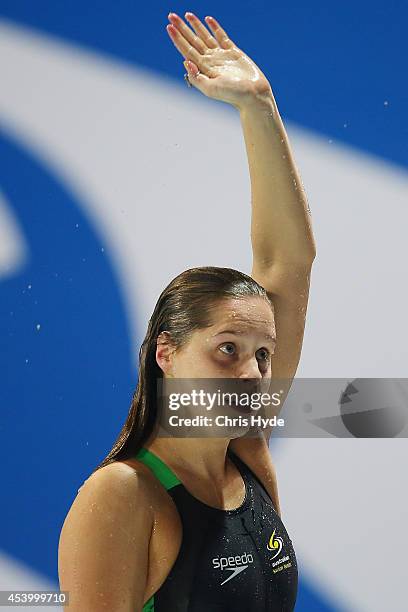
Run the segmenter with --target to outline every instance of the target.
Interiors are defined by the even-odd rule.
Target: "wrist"
[[[256,111],[265,111],[270,113],[278,115],[278,110],[276,102],[271,89],[262,93],[253,93],[247,96],[243,102],[238,106],[239,113],[247,112]]]

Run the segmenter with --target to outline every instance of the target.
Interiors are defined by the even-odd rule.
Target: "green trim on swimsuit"
[[[154,612],[154,595],[152,595],[152,596],[146,603],[143,607],[142,612]]]
[[[167,490],[181,483],[181,482],[174,473],[159,457],[149,450],[145,448],[141,448],[135,456],[135,458],[139,460],[150,468],[161,483]],[[149,600],[143,606],[142,612],[154,612],[154,595],[153,594]]]
[[[135,456],[138,459],[150,468],[158,479],[167,490],[181,483],[181,482],[174,473],[159,457],[149,450],[145,448],[141,448]]]

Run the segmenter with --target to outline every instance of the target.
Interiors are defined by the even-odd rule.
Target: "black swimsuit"
[[[157,455],[143,447],[135,457],[148,466],[166,489],[174,501],[181,518],[183,529],[182,543],[176,560],[164,582],[143,607],[144,612],[291,612],[295,606],[298,584],[297,562],[291,540],[264,487],[250,469],[228,448],[228,454],[239,470],[245,483],[246,495],[241,506],[233,510],[222,510],[209,506],[192,496],[173,472]]]

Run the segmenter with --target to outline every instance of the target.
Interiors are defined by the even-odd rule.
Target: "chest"
[[[162,513],[158,515],[151,541],[152,550],[151,563],[152,581],[148,586],[145,601],[154,593],[154,609],[159,612],[171,610],[176,612],[189,609],[196,611],[226,609],[253,610],[254,606],[263,609],[266,602],[276,605],[293,600],[297,577],[296,561],[290,539],[279,518],[270,504],[261,508],[259,497],[249,499],[239,512],[214,512],[191,496],[184,487],[177,487],[166,493],[171,496],[171,502],[163,500]]]

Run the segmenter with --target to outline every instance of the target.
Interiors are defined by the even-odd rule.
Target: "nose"
[[[239,374],[238,373],[238,378],[243,379],[262,379],[262,374],[259,369],[259,365],[257,359],[256,358],[248,360],[243,366],[241,370]]]

